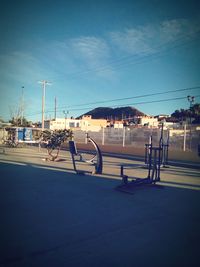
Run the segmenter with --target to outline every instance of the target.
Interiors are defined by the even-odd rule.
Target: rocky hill
[[[115,120],[119,120],[127,118],[133,118],[134,116],[138,116],[145,115],[144,113],[140,111],[135,108],[131,107],[127,106],[129,107],[112,108],[106,107],[99,107],[92,110],[78,117],[79,118],[80,118],[84,115],[91,115],[93,119],[102,119]]]

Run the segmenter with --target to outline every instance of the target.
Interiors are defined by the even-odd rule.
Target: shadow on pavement
[[[120,181],[109,177],[87,175],[83,176],[77,175],[64,168],[46,165],[30,164],[21,162],[22,166],[7,162],[0,164],[1,175],[0,198],[1,211],[0,246],[0,266],[84,266],[199,266],[198,254],[200,233],[199,229],[200,217],[199,211],[200,201],[200,193],[194,190],[164,186],[164,190],[160,190],[156,187],[137,189],[133,195],[124,194],[114,190]]]

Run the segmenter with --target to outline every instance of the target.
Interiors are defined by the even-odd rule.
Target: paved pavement
[[[6,148],[5,153],[0,150],[0,208],[1,212],[0,243],[0,267],[29,266],[59,266],[98,266],[182,266],[200,266],[199,250],[200,246],[200,174],[199,169],[172,166],[161,170],[161,181],[158,186],[137,188],[131,195],[114,190],[121,182],[119,175],[119,165],[123,163],[132,166],[134,170],[127,170],[128,176],[146,177],[147,173],[145,168],[138,167],[144,163],[136,161],[104,156],[104,167],[102,175],[76,175],[73,171],[69,153],[61,150],[60,160],[56,162],[51,162],[43,160],[46,156],[45,150],[39,151],[35,148]],[[81,163],[78,167],[85,170],[92,171],[93,167]]]

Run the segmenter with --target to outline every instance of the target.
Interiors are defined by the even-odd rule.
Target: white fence
[[[150,136],[152,136],[153,145],[157,146],[159,143],[161,135],[161,129],[157,128],[149,128],[145,127],[139,128],[133,128],[126,127],[117,129],[113,128],[103,128],[98,132],[93,132],[89,131],[88,133],[90,137],[95,139],[98,144],[107,145],[118,145],[125,146],[144,147],[149,141]],[[168,140],[169,135],[169,144],[170,150],[189,151],[194,151],[194,152],[198,151],[198,145],[200,145],[200,128],[196,127],[191,128],[182,127],[175,129],[167,129],[163,131],[163,141],[165,145]],[[74,130],[74,137],[75,141],[82,143],[87,142],[86,137],[87,132],[79,130]],[[0,129],[0,143],[6,139],[7,132],[3,129]]]
[[[104,145],[114,144],[116,145],[127,146],[144,147],[149,141],[150,136],[152,136],[153,145],[158,146],[161,136],[161,129],[157,128],[132,128],[124,127],[123,129],[105,128],[98,132],[88,132],[89,136],[97,141],[97,143]],[[167,129],[163,131],[163,143],[165,144],[169,141],[169,146],[171,150],[193,151],[197,151],[198,147],[200,143],[200,130],[196,130],[196,128],[188,129],[186,127],[182,127],[178,129]],[[78,142],[83,142],[81,143],[87,142],[86,137],[86,132],[77,130],[78,131],[74,131],[74,139]]]

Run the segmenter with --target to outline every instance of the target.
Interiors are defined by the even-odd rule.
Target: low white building
[[[121,121],[115,121],[114,126],[115,129],[122,129],[124,126],[123,122]]]
[[[80,120],[74,119],[57,118],[53,120],[45,120],[44,124],[44,128],[46,129],[55,130],[62,130],[67,129],[80,128]]]
[[[138,125],[147,126],[154,127],[158,127],[159,121],[158,123],[158,118],[153,117],[149,116],[138,116]]]
[[[86,115],[82,117],[82,119],[59,118],[52,120],[45,120],[44,124],[44,128],[47,129],[53,130],[57,130],[72,129],[72,130],[79,129],[85,131],[98,131],[107,126],[107,120],[101,119],[91,119],[93,118],[89,115]]]

